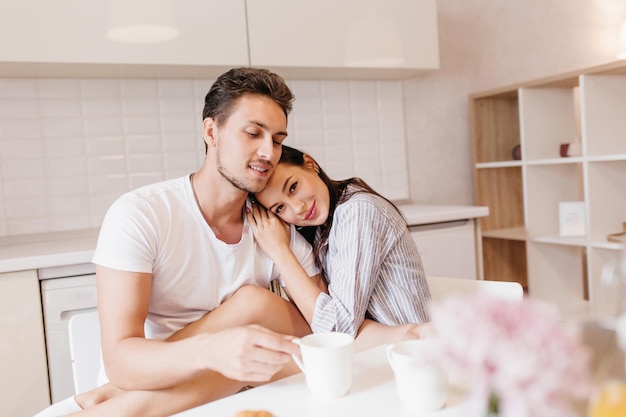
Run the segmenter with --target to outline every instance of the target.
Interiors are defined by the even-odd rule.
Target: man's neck
[[[227,243],[235,243],[240,241],[243,224],[244,209],[247,193],[234,187],[220,176],[216,179],[208,172],[200,170],[192,175],[191,180],[193,190],[200,210],[205,220],[219,239]]]

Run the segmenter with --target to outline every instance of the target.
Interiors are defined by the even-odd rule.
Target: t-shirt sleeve
[[[312,247],[304,237],[296,230],[295,226],[291,225],[290,232],[291,230],[290,246],[299,263],[308,274],[310,276],[314,276],[320,273],[319,269],[315,264]]]
[[[156,240],[154,236],[154,227],[149,210],[142,209],[137,200],[129,195],[124,195],[114,202],[105,215],[99,234],[96,250],[93,259],[93,263],[110,268],[119,270],[146,273],[152,272],[156,249]]]

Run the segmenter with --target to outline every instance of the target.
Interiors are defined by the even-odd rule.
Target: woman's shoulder
[[[384,217],[390,219],[397,220],[402,217],[396,207],[386,199],[378,195],[368,192],[360,191],[351,194],[345,201],[336,207],[336,214],[342,213],[350,213],[350,215],[358,215],[358,213],[369,216]]]

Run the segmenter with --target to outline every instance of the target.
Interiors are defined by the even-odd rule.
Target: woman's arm
[[[393,326],[386,326],[370,319],[366,319],[361,326],[357,334],[354,346],[356,353],[383,344],[390,344],[399,342],[405,340],[420,339],[428,337],[432,333],[431,323],[417,324],[408,324]]]
[[[327,287],[320,275],[310,277],[298,261],[290,247],[290,227],[274,214],[258,204],[254,204],[247,212],[248,223],[252,226],[255,238],[260,247],[279,269],[281,277],[285,284],[290,297],[301,312],[306,321],[310,324],[312,320],[316,301],[320,293],[327,292]]]
[[[388,226],[389,219],[383,218],[375,207],[369,201],[360,201],[348,205],[341,215],[335,217],[332,231],[334,238],[327,254],[331,284],[327,291],[312,283],[294,258],[290,250],[288,228],[278,217],[257,205],[248,214],[248,218],[260,246],[277,265],[286,284],[290,295],[311,326],[314,332],[336,330],[356,335],[366,328],[370,329],[363,333],[364,344],[377,344],[409,337],[420,337],[419,325],[415,324],[396,326],[386,326],[370,321],[364,321],[381,274],[381,269],[389,249],[396,237],[390,235],[393,228]],[[403,308],[403,304],[396,304],[395,298],[391,300],[379,300],[378,304],[389,303],[389,309]],[[423,320],[398,320],[397,323],[419,323]],[[377,295],[385,299],[387,293]],[[408,311],[404,316],[411,317]],[[370,327],[368,322],[377,325]],[[399,227],[396,234],[401,234]]]
[[[421,323],[429,321],[427,308],[430,297],[417,249],[410,237],[403,219],[393,206],[379,197],[359,192],[337,207],[334,213],[333,225],[329,235],[325,263],[329,279],[329,296],[321,295],[317,302],[315,319],[312,324],[313,331],[336,330],[356,334],[361,326],[366,315],[376,321],[390,326],[411,323]]]

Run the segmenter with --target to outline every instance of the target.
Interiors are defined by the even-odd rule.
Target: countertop
[[[70,231],[0,237],[0,273],[7,272],[83,264],[91,262],[96,244],[99,228]],[[453,206],[404,204],[398,206],[406,217],[409,225],[420,225],[483,217],[488,215],[488,208],[479,206]]]
[[[96,246],[99,229],[85,229],[79,230],[0,237],[0,273],[25,270],[90,263]]]
[[[443,205],[427,205],[405,204],[403,205],[398,205],[398,207],[403,213],[406,218],[409,225],[421,225],[468,219],[472,219],[489,216],[489,209],[485,206],[465,206]]]

